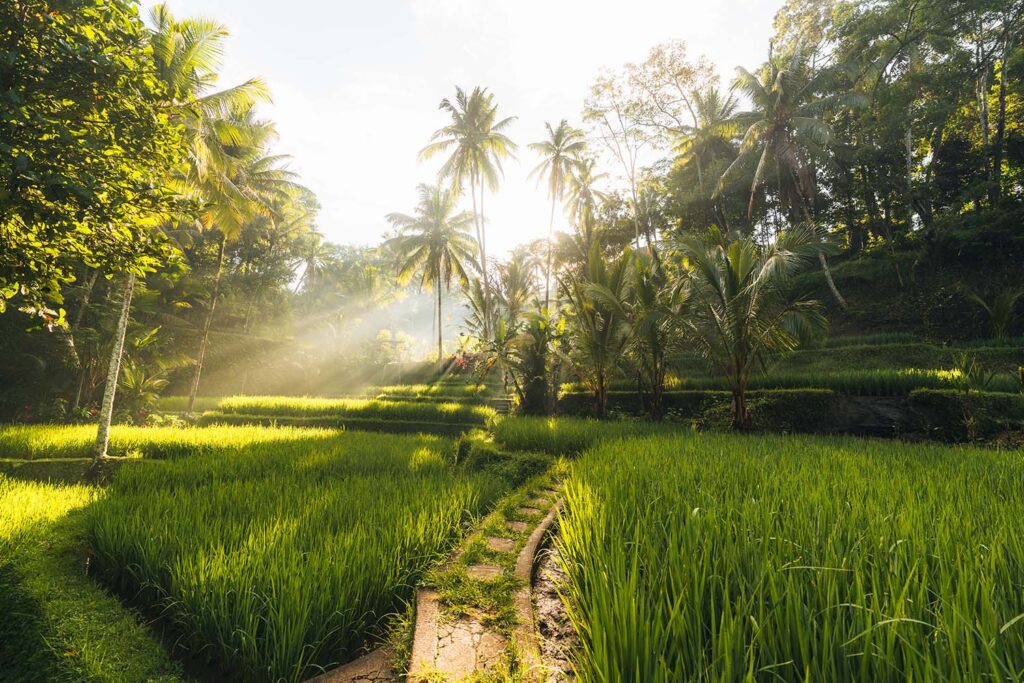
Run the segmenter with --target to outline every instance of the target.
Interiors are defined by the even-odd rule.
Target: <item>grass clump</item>
[[[162,610],[186,650],[223,675],[238,679],[298,681],[357,656],[367,641],[378,638],[389,614],[401,611],[423,571],[452,547],[470,518],[500,496],[505,486],[499,478],[455,472],[446,462],[451,443],[438,438],[349,433],[326,440],[256,444],[249,448],[201,458],[155,462],[148,467],[122,471],[103,500],[93,510],[88,541],[103,579],[116,590]]]
[[[567,508],[562,514],[560,549],[568,579],[563,591],[583,646],[576,662],[582,680],[827,680],[831,681],[1020,680],[1024,673],[1024,550],[1018,523],[1024,512],[1024,458],[1022,454],[851,439],[698,435],[685,438],[661,437],[602,443],[576,462],[566,485]]]
[[[171,660],[135,614],[106,593],[86,575],[81,549],[85,532],[83,509],[95,502],[102,491],[89,486],[14,481],[0,474],[0,603],[4,617],[0,622],[0,680],[15,682],[56,681],[118,682],[123,681],[182,681],[179,664]]]
[[[454,402],[406,402],[389,400],[297,397],[260,397],[239,396],[222,399],[218,405],[220,413],[265,417],[286,417],[315,418],[319,417],[471,424],[484,424],[495,415],[494,411],[486,406],[466,405]]]

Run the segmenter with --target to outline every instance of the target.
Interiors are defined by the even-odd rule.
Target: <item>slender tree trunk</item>
[[[492,331],[490,326],[491,322],[491,292],[489,271],[487,258],[486,239],[486,231],[484,205],[485,184],[482,174],[480,180],[480,210],[481,264],[483,269],[485,321],[485,336],[490,340]]]
[[[913,146],[912,127],[910,123],[911,108],[908,105],[908,121],[905,136],[905,178],[906,190],[905,188],[906,230],[909,234],[913,227],[914,206],[913,203],[913,183],[912,179],[913,163]]]
[[[489,281],[486,265],[486,250],[483,229],[483,180],[480,181],[480,189],[481,193],[479,211],[477,200],[477,172],[473,171],[470,178],[471,197],[478,249],[479,265],[481,272],[481,277],[484,284],[484,295],[482,317],[482,322],[484,341],[490,341],[489,317],[488,313]]]
[[[130,315],[130,310],[135,278],[134,273],[129,273],[124,286],[119,320],[112,346],[106,381],[100,414],[94,453],[94,462],[106,456],[109,443],[109,435],[113,412],[115,395],[119,376],[127,327]]]
[[[848,305],[846,301],[839,291],[835,283],[826,257],[823,251],[818,251],[818,259],[821,266],[829,289],[833,297],[839,305],[843,311],[848,310]]]
[[[545,311],[549,310],[550,298],[550,286],[552,271],[553,233],[553,224],[556,205],[556,200],[553,195],[552,200],[549,222],[549,231],[547,245],[547,256],[545,276],[545,294],[544,305]]]
[[[210,330],[217,301],[219,297],[226,243],[226,237],[222,235],[218,250],[217,269],[212,294],[204,322],[195,371],[186,408],[186,414],[192,414],[199,387],[204,362],[207,349]]]
[[[437,287],[437,300],[438,342],[438,361],[440,367],[443,357],[442,344],[442,298],[440,277],[438,278]]]
[[[746,389],[745,382],[738,380],[733,392],[733,430],[744,430],[748,429],[750,425],[749,414],[746,397]]]
[[[992,178],[992,192],[990,200],[994,207],[1002,198],[1002,166],[1004,149],[1007,100],[1007,87],[1008,71],[1007,67],[1012,43],[1008,29],[1004,42],[1004,46],[1000,69],[1000,79],[995,139],[993,143]]]

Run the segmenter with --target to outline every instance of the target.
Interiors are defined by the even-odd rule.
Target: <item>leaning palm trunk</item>
[[[548,312],[550,303],[550,286],[552,271],[553,233],[553,226],[556,202],[553,196],[552,201],[549,223],[549,230],[547,244],[547,252],[545,278],[545,289],[544,310]]]
[[[106,456],[109,442],[109,435],[113,412],[115,395],[117,386],[130,310],[135,278],[134,274],[130,273],[126,280],[123,292],[121,311],[110,358],[101,409],[94,455],[94,461]]]
[[[820,263],[828,286],[834,298],[843,310],[847,309],[848,305],[844,298],[838,290],[833,278],[824,252],[819,251],[817,255]]]
[[[205,319],[197,358],[197,362],[186,409],[186,413],[192,413],[197,395],[208,344],[209,335],[216,304],[219,294],[223,268],[224,255],[226,244],[226,238],[222,237],[219,247],[218,254],[217,268],[212,295]]]

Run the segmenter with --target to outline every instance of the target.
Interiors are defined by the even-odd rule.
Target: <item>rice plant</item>
[[[108,454],[119,457],[132,456],[151,458],[170,458],[248,448],[253,445],[329,439],[337,434],[337,430],[329,430],[294,428],[269,428],[257,426],[223,426],[201,429],[191,428],[115,426],[111,430],[111,439]],[[0,425],[0,458],[27,460],[42,458],[88,458],[93,456],[96,433],[96,425],[57,426],[53,425]]]
[[[589,419],[561,417],[557,418],[531,417],[506,417],[495,423],[493,428],[494,440],[508,450],[540,452],[558,455],[578,454],[600,442],[634,436],[676,433],[689,430],[676,425],[624,420],[604,421]]]
[[[351,433],[317,443],[256,444],[246,450],[151,464],[120,473],[106,496],[93,507],[88,543],[102,579],[123,595],[142,600],[164,613],[183,647],[231,680],[302,681],[325,667],[354,658],[373,635],[386,615],[401,609],[423,571],[454,544],[467,521],[505,491],[500,478],[455,472],[446,465],[443,452],[451,443],[437,438]]]
[[[237,396],[222,399],[218,405],[218,410],[223,413],[255,416],[309,417],[327,417],[386,420],[421,421],[472,424],[483,424],[496,413],[486,406],[468,405],[452,402],[404,402],[391,400],[331,398],[252,396]]]
[[[749,386],[753,390],[820,388],[845,394],[863,396],[904,396],[917,389],[954,389],[961,385],[961,371],[956,368],[944,369],[909,369],[881,369],[814,371],[777,369],[751,378]],[[702,376],[686,376],[682,377],[670,377],[666,382],[666,390],[727,391],[731,387],[725,378]],[[987,388],[994,391],[1017,391],[1019,385],[1015,376],[1009,373],[994,374]],[[636,391],[635,382],[622,380],[612,384],[614,391]],[[563,386],[563,393],[581,393],[585,388],[575,384],[567,384]]]
[[[697,435],[684,438],[660,437],[601,443],[576,462],[566,486],[567,506],[561,520],[560,549],[568,579],[563,591],[582,644],[576,663],[582,681],[671,681],[800,680],[841,681],[1020,680],[1024,674],[1024,542],[1018,528],[1024,509],[1024,454],[851,439]]]

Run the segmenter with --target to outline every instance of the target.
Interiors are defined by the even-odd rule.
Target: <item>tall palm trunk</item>
[[[486,265],[486,250],[484,242],[483,223],[483,181],[480,182],[481,193],[479,210],[477,200],[477,172],[472,170],[470,180],[471,196],[479,257],[479,265],[484,283],[483,318],[483,335],[486,341],[490,341],[490,335],[488,309],[488,277]]]
[[[555,197],[553,195],[549,221],[549,230],[547,244],[547,253],[545,277],[545,311],[549,310],[550,298],[550,286],[552,271],[553,233],[553,226],[556,203]]]
[[[436,283],[437,295],[437,331],[438,335],[437,339],[438,345],[438,365],[441,366],[443,362],[442,335],[442,304],[441,279],[439,276]]]
[[[484,284],[484,290],[485,336],[489,341],[491,337],[491,291],[487,258],[485,217],[484,206],[485,183],[482,174],[480,180],[480,238],[481,260],[482,272]]]
[[[1004,39],[1003,53],[1001,60],[995,137],[993,143],[992,158],[992,185],[990,199],[990,203],[994,205],[998,203],[1002,196],[1002,166],[1004,151],[1007,104],[1007,86],[1008,72],[1007,65],[1010,55],[1012,41],[1011,34],[1008,30]]]
[[[120,315],[112,347],[100,415],[94,454],[94,462],[106,456],[109,443],[109,435],[113,412],[115,395],[118,381],[135,279],[135,275],[130,272],[124,284]]]
[[[226,247],[226,237],[222,234],[218,250],[217,267],[212,294],[204,322],[195,371],[186,408],[186,413],[192,413],[197,395],[207,348],[209,336],[216,304],[219,296],[223,267],[224,255]]]

